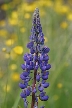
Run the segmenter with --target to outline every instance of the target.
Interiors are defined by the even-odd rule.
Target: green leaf
[[[18,106],[18,104],[20,100],[20,97],[21,89],[18,94],[17,98],[12,108],[20,108],[20,106]]]

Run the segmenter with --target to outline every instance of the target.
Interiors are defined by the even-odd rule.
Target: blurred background
[[[20,77],[19,77],[22,72],[21,65],[23,62],[23,56],[26,52],[30,52],[29,51],[26,47],[26,45],[29,41],[29,37],[31,33],[32,21],[32,16],[34,11],[36,7],[38,7],[40,11],[40,17],[44,35],[45,35],[45,45],[47,45],[50,49],[49,56],[50,58],[49,63],[51,64],[52,68],[50,69],[50,73],[48,81],[50,84],[50,86],[46,91],[49,96],[49,100],[46,102],[41,102],[39,99],[39,108],[43,103],[46,107],[44,108],[72,108],[72,0],[0,0],[0,108],[24,108],[24,104],[22,99],[20,97],[20,93],[21,91],[18,85],[21,80],[20,81]],[[29,99],[29,103],[31,100],[32,99]],[[30,108],[30,104],[29,107],[27,108]]]

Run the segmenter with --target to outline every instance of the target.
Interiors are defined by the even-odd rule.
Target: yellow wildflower
[[[42,0],[40,0],[38,3],[39,6],[46,6],[48,1]]]
[[[15,5],[20,4],[21,0],[12,0]]]
[[[7,49],[6,48],[2,48],[2,51],[5,52],[6,52]]]
[[[23,16],[27,19],[31,18],[30,17],[30,14],[28,13],[27,13]]]
[[[70,10],[68,6],[66,5],[62,5],[62,4],[58,2],[58,5],[57,2],[54,6],[55,11],[62,14],[67,14],[69,11]]]
[[[17,65],[15,64],[11,64],[10,67],[11,70],[16,70],[17,69]]]
[[[11,86],[9,85],[5,85],[3,88],[3,89],[5,92],[9,92],[11,90]]]
[[[58,83],[57,86],[58,88],[62,88],[63,84],[62,86],[62,83]]]
[[[10,57],[12,60],[16,59],[17,55],[14,51],[13,48],[10,53]]]
[[[21,12],[25,10],[25,6],[27,5],[26,1],[25,3],[22,3],[21,6],[20,6],[18,11],[22,10],[21,11]]]
[[[1,31],[0,29],[0,36],[6,37],[7,35],[8,37],[8,33],[7,30],[2,29]]]
[[[68,13],[69,11],[69,7],[65,5],[66,6],[61,6],[61,13]]]
[[[5,41],[5,44],[8,46],[10,46],[14,44],[14,40],[13,39],[9,39]]]
[[[56,2],[54,5],[54,10],[59,13],[60,13],[61,7],[61,3],[60,2]]]
[[[8,53],[6,53],[5,56],[6,59],[10,58],[10,54]]]
[[[17,34],[13,33],[10,35],[11,39],[14,39],[12,40],[17,41]]]
[[[13,73],[11,78],[12,78],[13,81],[19,81],[20,80],[20,76],[19,73]]]
[[[15,46],[17,47],[13,48],[13,50],[16,54],[21,55],[23,52],[23,47],[21,46]]]
[[[8,11],[8,5],[7,4],[3,4],[1,7],[1,9],[6,11],[7,9]]]
[[[67,17],[68,20],[72,21],[72,13],[69,13]]]
[[[46,1],[40,0],[37,4],[40,6],[45,6],[52,7],[53,6],[53,2],[49,0],[48,1],[44,0]]]
[[[23,27],[21,29],[20,27],[20,32],[23,33],[27,30]]]
[[[18,24],[18,19],[10,18],[9,20],[9,24],[14,26]]]
[[[13,19],[17,19],[18,17],[18,15],[17,11],[13,11],[11,16],[12,16]]]
[[[49,7],[52,7],[53,6],[53,2],[49,0],[49,2],[48,0],[46,5]]]
[[[34,11],[35,7],[36,9],[36,4],[34,3],[29,5],[27,4],[23,4],[24,7],[23,7],[25,11],[31,12]]]
[[[68,25],[67,22],[63,21],[65,22],[63,22],[60,24],[61,28],[65,28],[63,29],[67,28]]]

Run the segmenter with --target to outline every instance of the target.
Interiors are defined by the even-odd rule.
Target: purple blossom
[[[45,91],[44,90],[44,89],[49,87],[49,83],[45,81],[48,79],[49,74],[49,70],[51,67],[51,66],[48,62],[49,58],[48,53],[50,50],[47,46],[44,46],[44,35],[42,31],[41,22],[40,24],[39,10],[40,9],[36,8],[33,15],[33,20],[31,32],[30,41],[27,45],[27,49],[28,47],[30,51],[30,53],[28,53],[24,54],[23,58],[24,62],[25,63],[21,65],[22,70],[23,68],[23,73],[21,73],[20,77],[23,82],[21,83],[19,83],[19,87],[22,89],[22,93],[20,95],[22,99],[23,97],[24,103],[25,108],[27,108],[29,103],[27,100],[28,95],[29,96],[32,96],[31,108],[38,108],[38,96],[40,100],[43,101],[47,101],[49,97],[47,96]],[[29,81],[32,80],[33,82],[33,84],[31,85],[29,85]],[[41,106],[40,108],[45,108],[45,106]],[[31,72],[33,75],[33,77],[31,77]],[[39,90],[39,94],[37,94],[38,92]]]

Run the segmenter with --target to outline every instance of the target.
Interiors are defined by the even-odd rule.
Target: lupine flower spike
[[[30,96],[31,96],[32,100],[31,101],[31,107],[30,106],[30,104],[29,106],[29,108],[35,108],[39,108],[38,106],[38,99],[40,99],[42,101],[47,101],[49,97],[48,96],[44,90],[44,89],[49,87],[49,83],[45,81],[48,79],[49,71],[50,67],[51,69],[51,65],[49,64],[48,63],[49,58],[48,53],[50,50],[49,48],[44,45],[44,41],[45,41],[43,32],[42,31],[41,22],[40,24],[39,10],[40,9],[36,8],[33,15],[33,20],[31,32],[30,41],[27,45],[27,49],[28,48],[30,49],[30,53],[26,53],[23,57],[25,63],[21,65],[22,70],[23,68],[23,72],[20,76],[20,78],[24,81],[21,83],[19,83],[19,87],[22,89],[22,93],[20,95],[22,99],[23,97],[24,103],[24,108],[28,108],[28,105],[30,102],[27,101],[27,97]],[[32,85],[29,85],[29,81],[32,80]],[[45,108],[45,106],[41,106],[40,108],[44,108]],[[38,92],[39,94],[36,93]],[[31,75],[32,74],[34,75]]]

